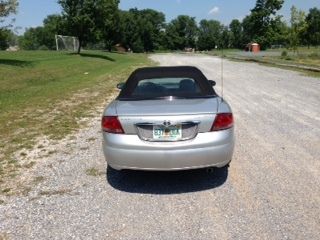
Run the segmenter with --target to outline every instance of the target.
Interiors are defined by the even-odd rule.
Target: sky
[[[242,20],[250,11],[254,7],[256,0],[120,0],[120,9],[125,10],[135,7],[139,9],[149,8],[157,10],[165,13],[167,22],[168,22],[179,15],[184,14],[195,17],[198,22],[202,19],[213,19],[218,20],[227,25],[234,19]],[[61,12],[61,9],[56,0],[20,0],[20,4],[18,14],[14,16],[16,20],[14,24],[20,34],[24,32],[25,28],[41,26],[44,18],[50,14],[57,14]],[[279,12],[287,22],[290,18],[290,9],[292,5],[307,12],[310,8],[315,7],[320,8],[320,0],[285,0],[284,6]]]

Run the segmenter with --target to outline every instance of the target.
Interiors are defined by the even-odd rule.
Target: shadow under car
[[[118,171],[108,167],[106,177],[108,182],[112,187],[121,191],[133,193],[156,194],[175,194],[201,191],[216,188],[222,185],[226,182],[228,175],[228,166],[221,168],[203,169],[167,172],[157,171],[146,171],[126,170]]]

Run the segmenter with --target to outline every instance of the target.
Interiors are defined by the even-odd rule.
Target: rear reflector
[[[102,127],[103,131],[110,133],[121,134],[125,133],[124,132],[120,122],[117,116],[104,116],[102,119]]]
[[[234,122],[232,113],[218,113],[212,126],[211,131],[218,131],[228,129],[232,127]]]

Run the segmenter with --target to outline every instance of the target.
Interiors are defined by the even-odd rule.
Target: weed
[[[9,193],[11,190],[11,188],[6,188],[2,190],[2,193]]]
[[[32,161],[27,164],[23,166],[28,169],[33,167],[36,163],[37,162]]]
[[[92,137],[91,137],[86,140],[89,142],[94,141],[98,138]]]
[[[37,184],[45,180],[45,177],[41,176],[38,176],[34,178],[33,183]]]
[[[89,176],[93,176],[95,177],[103,175],[104,173],[99,171],[98,169],[94,168],[90,168],[86,170],[86,174]]]
[[[20,156],[24,157],[28,155],[26,154],[28,153],[22,152],[21,151]]]

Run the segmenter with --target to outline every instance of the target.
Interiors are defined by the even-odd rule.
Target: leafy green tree
[[[0,23],[2,24],[4,22],[5,18],[9,16],[11,14],[15,14],[17,12],[18,4],[18,0],[0,0]],[[5,26],[0,26],[2,28]]]
[[[174,19],[167,25],[166,32],[166,44],[169,49],[174,50],[182,50],[188,47],[193,48],[195,48],[196,44],[198,29],[195,19],[195,18],[184,15],[181,15]]]
[[[11,14],[15,14],[17,12],[18,2],[17,0],[0,0],[0,50],[2,50],[6,49],[9,45],[10,37],[12,33],[8,28],[12,26],[10,25],[4,26],[2,25],[7,17]]]
[[[244,43],[243,42],[243,33],[242,26],[241,22],[237,19],[233,19],[235,20],[232,20],[229,26],[230,32],[230,47],[235,48],[243,48]]]
[[[223,25],[218,21],[216,20],[201,20],[199,26],[199,35],[197,45],[199,50],[211,50],[221,45],[223,41],[222,42],[222,37],[224,29]]]
[[[290,29],[286,23],[282,20],[282,16],[276,16],[270,24],[270,26],[266,34],[266,39],[268,39],[269,43],[269,45],[278,45],[287,46],[289,41]]]
[[[307,29],[307,25],[306,21],[305,12],[301,10],[299,10],[294,6],[292,6],[291,9],[291,17],[290,21],[291,25],[290,38],[290,47],[292,47],[294,51],[296,51],[298,46],[302,43],[301,42],[302,37]]]
[[[107,27],[116,25],[116,20],[115,13],[110,14],[110,11],[118,11],[119,0],[59,0],[58,2],[61,6],[63,10],[62,14],[68,24],[68,29],[71,34],[78,37],[79,43],[78,53],[80,53],[82,46],[87,42],[96,38],[106,37],[110,38]]]
[[[45,45],[48,49],[53,50],[56,48],[55,35],[68,35],[67,24],[61,15],[59,15],[53,14],[55,15],[50,15],[45,18],[43,22],[43,31],[44,35],[42,38],[43,41],[39,44],[41,45]]]
[[[316,8],[311,8],[313,9],[310,9],[308,14],[306,18],[307,27],[306,30],[306,38],[308,42],[308,45],[313,45],[315,46],[320,45],[320,9]]]
[[[12,32],[8,29],[0,29],[0,50],[4,50],[8,48],[9,46],[9,40],[10,32]]]
[[[219,45],[219,47],[225,49],[225,48],[229,48],[230,46],[230,33],[228,27],[224,26],[223,27],[221,37]]]
[[[30,28],[26,30],[24,34],[20,39],[20,47],[27,50],[36,50],[40,48],[43,49],[54,50],[56,47],[55,39],[55,35],[59,34],[61,35],[68,34],[64,20],[61,15],[48,15],[43,22],[43,26],[34,28]]]
[[[251,14],[245,17],[242,24],[244,32],[244,39],[248,42],[255,41],[259,43],[263,49],[269,47],[271,44],[270,39],[268,39],[268,33],[274,21],[276,12],[281,9],[284,2],[284,0],[257,0],[256,5],[251,11]]]
[[[118,0],[98,0],[97,3],[98,7],[96,7],[94,12],[95,18],[95,28],[89,40],[94,41],[98,40],[99,41],[103,41],[105,45],[105,48],[111,51],[113,45],[116,44],[120,40],[119,36],[120,32],[119,27],[120,29],[120,18],[118,6],[120,1]]]
[[[41,47],[43,42],[45,42],[45,32],[43,27],[38,27],[34,28],[27,28],[23,36],[20,38],[19,43],[20,47],[25,50],[37,50]]]
[[[140,22],[139,11],[136,9],[131,9],[128,11],[121,11],[120,17],[121,19],[121,43],[129,49],[130,49],[135,52],[143,52],[144,50],[141,38],[140,31]]]
[[[165,15],[161,12],[156,11],[151,9],[144,9],[146,10],[141,10],[142,22],[143,29],[142,31],[142,35],[143,43],[145,51],[152,51],[156,49],[159,49],[161,44],[161,35],[165,25]]]
[[[139,10],[135,8],[128,11],[122,11],[120,15],[121,21],[120,20],[121,29],[121,43],[135,52],[146,52],[153,51],[160,48],[162,43],[163,35],[163,30],[165,23],[165,17],[163,13],[156,11],[151,9]]]

